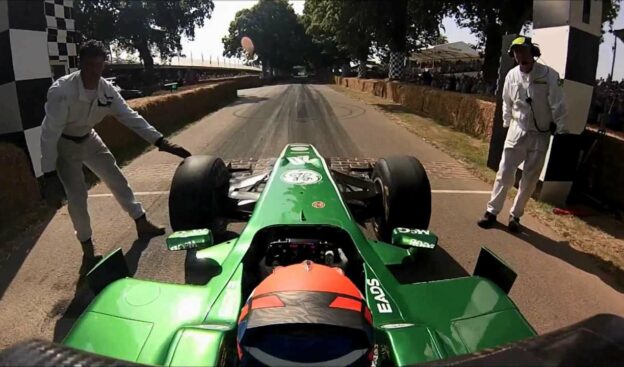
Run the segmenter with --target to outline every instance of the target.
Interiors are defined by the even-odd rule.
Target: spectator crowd
[[[410,82],[444,90],[490,96],[494,95],[496,87],[496,83],[487,83],[482,77],[481,68],[483,63],[479,60],[472,60],[470,61],[440,61],[433,63],[422,63],[415,67],[408,68],[407,73],[407,78]]]
[[[424,85],[448,91],[453,91],[463,93],[478,94],[480,95],[493,96],[496,88],[496,83],[488,83],[481,77],[481,73],[479,73],[475,76],[471,76],[467,74],[452,74],[448,75],[442,74],[434,74],[427,70],[417,75],[412,76],[409,81],[420,85]]]
[[[488,96],[494,96],[496,88],[496,83],[487,83],[482,77],[480,60],[469,62],[458,62],[436,63],[435,67],[431,65],[419,65],[422,67],[408,69],[407,78],[409,82],[455,92],[476,94]],[[603,80],[602,78],[596,81],[588,118],[588,123],[621,132],[624,128],[624,80],[618,81]]]
[[[619,81],[611,81],[602,79],[596,80],[596,85],[593,92],[592,101],[588,118],[588,123],[613,130],[618,131],[622,131],[624,124],[624,80]]]

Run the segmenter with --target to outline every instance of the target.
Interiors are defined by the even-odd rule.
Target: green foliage
[[[620,10],[622,0],[603,0],[602,3],[603,4],[602,11],[602,18],[603,22],[608,22],[609,24],[613,24],[614,20],[617,16]]]
[[[75,5],[77,30],[82,39],[98,39],[105,43],[132,52],[137,50],[147,70],[153,68],[153,56],[156,51],[164,61],[182,52],[181,37],[194,38],[196,27],[203,27],[205,19],[210,18],[214,6],[212,0],[78,0]]]
[[[325,14],[323,7],[316,5],[326,0],[308,0],[305,4],[301,20],[310,43],[306,59],[314,68],[321,69],[332,67],[338,60],[343,60],[348,58],[346,50],[338,44],[334,30],[328,30],[322,22]]]
[[[484,46],[488,30],[494,26],[498,26],[503,33],[519,33],[524,25],[532,18],[533,0],[462,0],[453,10],[458,25],[469,28],[481,41]]]
[[[224,56],[233,57],[247,56],[241,46],[241,38],[247,36],[254,42],[255,52],[264,67],[268,66],[277,70],[288,70],[293,66],[303,63],[306,49],[309,45],[303,26],[291,6],[286,0],[261,0],[251,8],[238,11],[234,20],[230,23],[228,35],[223,38],[224,50]]]
[[[391,0],[387,2],[371,1],[376,7],[375,40],[379,48],[386,47],[391,51],[402,52],[410,52],[436,43],[440,34],[439,29],[444,16],[455,1],[449,0]]]
[[[328,68],[336,64],[347,61],[350,57],[347,49],[338,40],[338,33],[335,27],[339,16],[336,12],[339,7],[337,2],[328,0],[307,0],[304,6],[303,15],[301,19],[306,33],[310,41],[310,45],[307,56],[308,62],[314,67],[318,69]]]
[[[304,22],[307,33],[326,55],[331,55],[337,62],[352,59],[365,61],[371,53],[383,60],[387,59],[388,51],[400,51],[407,52],[436,43],[439,39],[439,28],[443,17],[449,6],[446,0],[389,0],[385,1],[371,0],[307,0],[304,9]]]
[[[375,12],[376,8],[370,1],[344,0],[337,1],[330,1],[326,0],[317,2],[321,6],[314,12],[323,31],[334,35],[336,44],[351,58],[366,61],[368,56],[375,29],[374,24],[376,16]]]

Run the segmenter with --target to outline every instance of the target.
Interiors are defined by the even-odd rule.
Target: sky
[[[202,52],[205,60],[218,58],[223,58],[223,48],[222,39],[228,32],[229,24],[234,18],[237,11],[253,6],[258,0],[214,0],[215,7],[211,19],[206,21],[204,27],[196,30],[196,36],[193,41],[183,40],[183,52],[188,57],[192,55],[194,59],[201,59]],[[599,48],[600,53],[597,71],[597,77],[606,77],[610,71],[613,54],[612,50],[614,39],[612,34],[607,33],[604,37],[604,41]],[[477,43],[476,37],[472,35],[468,29],[457,26],[452,18],[443,19],[444,32],[449,42],[462,41],[473,44]],[[624,43],[618,40],[617,53],[614,76],[616,80],[624,79]],[[624,28],[624,6],[613,24],[615,29]],[[304,5],[304,0],[290,0],[295,12],[301,15]]]

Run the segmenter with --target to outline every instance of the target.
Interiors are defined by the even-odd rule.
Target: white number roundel
[[[290,170],[283,173],[281,177],[282,181],[289,184],[298,185],[309,185],[318,183],[322,180],[322,176],[318,173],[312,170],[302,169],[298,169],[294,170]]]

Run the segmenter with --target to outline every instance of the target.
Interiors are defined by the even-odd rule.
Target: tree
[[[400,60],[390,64],[390,77],[400,75],[394,68],[398,66],[402,68],[406,53],[411,51],[434,43],[439,36],[439,28],[448,0],[390,0],[386,1],[370,0],[307,0],[304,9],[304,17],[306,21],[306,29],[313,39],[317,39],[320,34],[327,35],[337,47],[342,57],[347,56],[360,62],[360,75],[364,68],[369,55],[373,49],[377,56],[388,55]]]
[[[620,10],[622,0],[603,0],[602,3],[603,7],[602,8],[602,19],[603,23],[607,22],[611,25],[613,25],[614,20],[617,16]]]
[[[238,11],[234,20],[230,23],[228,35],[223,38],[224,50],[224,56],[233,57],[247,57],[241,46],[241,38],[246,36],[252,39],[255,49],[255,53],[262,64],[264,74],[270,69],[274,72],[279,70],[284,71],[289,70],[293,66],[303,63],[303,56],[306,43],[305,32],[291,5],[285,0],[261,0],[251,8]]]
[[[377,1],[371,1],[376,7],[377,20],[375,28],[375,43],[382,53],[388,53],[390,59],[389,78],[396,79],[401,77],[406,54],[413,51],[435,43],[439,36],[439,30],[442,19],[446,13],[450,3],[455,3],[451,0],[392,0],[391,2]],[[387,52],[382,51],[386,48]]]
[[[327,30],[323,22],[325,11],[323,4],[326,0],[307,0],[304,6],[303,14],[301,20],[309,42],[305,56],[306,60],[314,69],[323,70],[333,67],[337,62],[346,60],[349,58],[345,49],[339,45],[336,37],[336,33],[332,30]]]
[[[210,18],[214,6],[212,0],[161,0],[157,1],[145,0],[79,0],[76,4],[76,28],[82,39],[98,39],[109,45],[113,45],[129,52],[138,51],[140,57],[148,74],[152,73],[154,65],[153,56],[157,51],[161,59],[166,60],[181,53],[182,49],[181,40],[182,35],[193,40],[196,27],[202,27],[205,20]]]
[[[498,77],[498,68],[501,52],[502,38],[504,34],[515,34],[520,33],[521,29],[532,17],[532,0],[464,0],[454,11],[458,25],[469,28],[479,39],[479,46],[484,48],[484,61],[482,69],[484,79],[488,82],[495,82]]]
[[[358,73],[360,77],[364,75],[373,37],[375,17],[374,8],[369,7],[367,3],[355,0],[307,0],[304,9],[304,22],[306,26],[306,30],[312,39],[322,38],[337,49],[336,54],[340,54],[344,65],[343,72],[347,69],[348,61],[353,58],[358,61],[360,66]]]
[[[441,34],[437,37],[436,37],[432,44],[433,45],[439,45],[446,44],[448,43],[448,39],[445,34]]]

